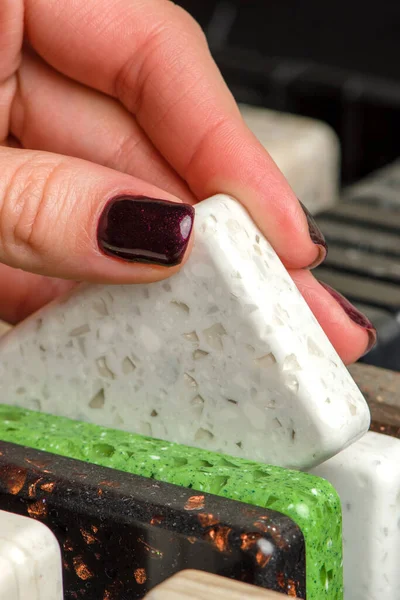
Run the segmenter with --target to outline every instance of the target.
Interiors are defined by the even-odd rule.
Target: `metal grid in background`
[[[394,163],[344,190],[340,203],[329,210],[318,214],[318,222],[327,239],[329,250],[325,264],[315,270],[316,277],[337,289],[367,315],[377,328],[378,342],[376,346],[361,362],[394,370],[400,371],[400,159]]]

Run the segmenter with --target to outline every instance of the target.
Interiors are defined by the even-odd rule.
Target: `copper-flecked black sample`
[[[290,590],[300,598],[305,598],[305,545],[301,529],[289,518],[279,513],[184,488],[62,457],[5,442],[0,442],[0,509],[38,519],[51,529],[60,543],[63,559],[65,600],[129,600],[143,597],[153,587],[180,570],[193,568],[215,573],[277,591]]]

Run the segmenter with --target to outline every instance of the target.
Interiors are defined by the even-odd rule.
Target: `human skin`
[[[237,106],[212,59],[201,29],[186,12],[167,0],[15,0],[0,1],[0,223],[0,317],[14,324],[79,281],[114,283],[150,282],[170,276],[184,263],[190,251],[191,237],[181,249],[182,262],[169,266],[128,261],[102,253],[96,234],[102,211],[112,198],[125,195],[193,204],[221,191],[242,202],[279,256],[344,362],[353,362],[370,347],[375,338],[374,327],[318,283],[309,269],[325,258],[321,238],[272,159],[243,122]]]

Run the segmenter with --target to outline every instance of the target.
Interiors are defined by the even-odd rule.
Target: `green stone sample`
[[[289,470],[189,447],[111,429],[5,405],[0,405],[0,440],[7,441],[64,456],[190,488],[281,512],[295,521],[303,532],[306,544],[306,560],[307,600],[343,600],[342,547],[342,521],[340,500],[334,488],[325,480],[305,473]]]

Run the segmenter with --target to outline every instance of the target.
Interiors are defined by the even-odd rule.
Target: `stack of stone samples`
[[[369,432],[370,416],[368,405],[272,249],[239,203],[221,194],[197,205],[194,251],[180,273],[159,284],[128,286],[83,286],[23,322],[0,341],[0,509],[37,520],[50,529],[61,550],[65,598],[105,599],[144,598],[172,575],[185,569],[200,569],[284,595],[311,600],[379,600],[399,592],[392,585],[393,565],[376,563],[375,579],[387,582],[366,592],[366,569],[347,577],[355,552],[362,554],[365,566],[372,557],[394,551],[392,512],[385,512],[397,487],[386,485],[385,473],[393,468],[392,443],[400,440]],[[343,593],[342,510],[345,518],[345,589]],[[354,511],[363,516],[364,529],[347,517]],[[379,539],[379,549],[370,547],[364,540]],[[385,485],[386,494],[376,488]]]

